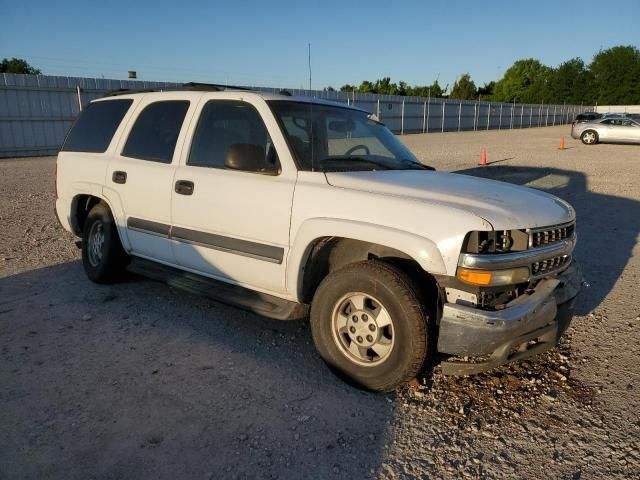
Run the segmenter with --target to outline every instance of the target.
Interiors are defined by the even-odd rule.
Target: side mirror
[[[268,162],[264,147],[253,144],[232,144],[228,149],[225,156],[225,168],[235,170],[271,175],[277,175],[278,171],[277,162]]]

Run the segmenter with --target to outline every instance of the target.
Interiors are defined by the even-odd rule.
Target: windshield
[[[368,113],[348,108],[312,103],[281,100],[268,102],[279,122],[301,170],[344,171],[397,170],[432,169],[421,164],[411,152],[381,123],[372,119]]]

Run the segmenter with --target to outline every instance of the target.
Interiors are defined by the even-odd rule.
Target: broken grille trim
[[[571,237],[555,243],[522,251],[499,254],[460,254],[458,266],[469,268],[493,270],[529,266],[533,263],[557,257],[571,255],[574,249],[576,240],[575,232]]]
[[[562,224],[531,229],[526,230],[529,237],[528,244],[529,249],[536,248],[557,243],[561,241],[574,236],[575,232],[575,221],[573,221]]]
[[[572,261],[572,255],[563,255],[536,262],[531,263],[530,270],[531,279],[534,280],[564,271],[569,267]]]

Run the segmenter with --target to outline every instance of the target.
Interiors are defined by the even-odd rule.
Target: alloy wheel
[[[394,347],[395,342],[393,322],[387,310],[381,302],[370,295],[359,292],[353,292],[345,295],[337,302],[332,315],[332,329],[334,340],[342,353],[353,362],[363,366],[375,366],[380,364],[388,358]]]

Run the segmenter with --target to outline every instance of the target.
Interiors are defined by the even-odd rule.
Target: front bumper
[[[441,366],[443,374],[460,375],[468,375],[488,370],[508,362],[529,357],[547,350],[555,346],[570,324],[573,314],[573,307],[582,282],[581,272],[575,260],[570,266],[555,278],[548,278],[541,280],[533,292],[519,297],[511,302],[503,310],[491,311],[450,303],[445,304],[440,322],[437,348],[439,352],[462,357],[489,357],[481,360],[473,359],[469,362],[459,361],[444,361]]]

